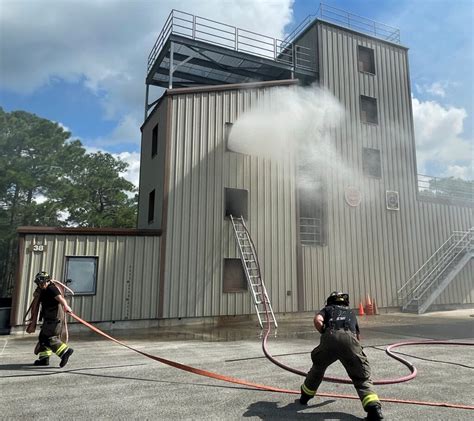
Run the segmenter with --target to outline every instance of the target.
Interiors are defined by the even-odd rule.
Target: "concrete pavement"
[[[13,420],[61,418],[79,420],[99,419],[130,420],[237,420],[241,419],[258,420],[361,420],[365,415],[358,400],[316,397],[306,408],[295,402],[295,395],[252,390],[185,372],[156,362],[91,333],[72,333],[70,343],[75,350],[66,368],[58,368],[59,359],[53,356],[51,367],[32,367],[36,335],[18,335],[0,336],[0,419]],[[150,329],[134,332],[122,330],[107,331],[112,335],[145,352],[185,364],[258,383],[289,389],[298,389],[303,379],[274,365],[263,356],[259,328],[249,321],[216,328],[205,326],[185,326]],[[410,382],[376,387],[380,397],[414,400],[447,402],[474,406],[473,370],[474,366],[474,346],[431,345],[406,347],[398,350],[417,367],[419,375]],[[374,379],[399,377],[409,373],[407,368],[384,354],[385,346],[394,342],[425,339],[452,339],[474,342],[474,309],[423,315],[390,314],[360,317],[363,344],[371,364]],[[311,315],[280,321],[277,333],[269,339],[269,350],[277,359],[290,366],[305,371],[311,366],[309,353],[318,342],[318,334],[313,330]],[[390,403],[384,403],[383,408],[387,420],[431,420],[474,419],[474,411]],[[355,395],[353,386],[323,382],[319,392]],[[344,376],[344,368],[338,362],[328,369],[327,375]]]

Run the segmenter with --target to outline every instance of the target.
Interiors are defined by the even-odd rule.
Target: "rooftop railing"
[[[289,34],[285,39],[286,42],[292,42],[309,26],[318,18],[322,20],[336,24],[353,30],[359,32],[394,43],[400,44],[400,30],[397,28],[363,17],[320,2],[320,7],[315,15],[310,15]]]
[[[174,34],[194,40],[202,41],[241,52],[249,53],[256,56],[270,59],[304,69],[314,70],[314,62],[309,48],[301,46],[233,26],[173,9],[167,19],[149,55],[148,60],[147,72],[149,73],[170,35]]]
[[[458,200],[474,204],[474,181],[470,181],[452,178],[442,178],[426,175],[418,174],[418,191],[421,196],[432,198],[446,200]]]

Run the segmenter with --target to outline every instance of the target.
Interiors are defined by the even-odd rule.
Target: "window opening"
[[[223,277],[223,292],[226,293],[241,292],[245,292],[248,290],[248,286],[246,278],[241,259],[233,258],[224,258]]]
[[[367,148],[363,148],[363,154],[362,158],[363,172],[364,175],[379,178],[381,178],[382,174],[381,169],[381,159],[380,150],[376,149]]]
[[[73,256],[68,256],[66,259],[66,285],[74,291],[76,295],[95,295],[96,293],[97,270],[98,264],[98,257],[93,257],[83,256],[79,257]]]
[[[231,215],[234,217],[242,217],[248,221],[248,190],[231,188],[225,187],[225,217],[229,217]]]
[[[156,154],[157,156],[158,146],[158,125],[159,124],[155,125],[152,131],[152,136],[151,151],[151,155],[152,159]]]
[[[367,123],[378,124],[377,104],[377,100],[374,98],[361,95],[360,97],[361,117],[361,121]]]
[[[368,73],[375,74],[375,70],[374,51],[373,49],[362,46],[358,46],[358,61],[359,71]]]
[[[153,222],[154,218],[155,208],[155,190],[154,190],[149,193],[148,213],[148,221],[149,223]]]

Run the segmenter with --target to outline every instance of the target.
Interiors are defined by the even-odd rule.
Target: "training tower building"
[[[68,242],[76,248],[57,247],[45,261],[24,247],[18,284],[26,285],[34,271],[47,261],[66,280],[65,256],[96,257],[95,294],[77,295],[73,303],[85,319],[96,321],[204,319],[211,320],[259,314],[263,304],[272,309],[277,319],[288,313],[311,312],[321,307],[330,291],[341,290],[350,294],[353,308],[369,294],[380,308],[422,312],[430,308],[468,307],[474,305],[473,191],[448,191],[436,187],[436,178],[418,175],[417,171],[407,48],[401,45],[399,30],[323,5],[316,16],[310,16],[283,41],[175,10],[171,12],[150,54],[147,67],[145,115],[142,132],[138,227],[135,233],[86,233],[20,232],[26,246],[46,240],[51,244],[60,244],[59,236],[72,236]],[[350,117],[335,131],[332,142],[339,156],[360,171],[349,182],[334,169],[303,168],[294,156],[283,162],[235,152],[226,147],[229,131],[242,114],[252,109],[269,91],[315,84],[329,90],[340,102]],[[32,286],[17,288],[16,324],[30,296]],[[318,191],[302,190],[297,182],[299,172],[318,179]],[[258,281],[263,279],[266,289]]]
[[[467,304],[474,303],[472,250],[468,231],[473,225],[472,198],[438,197],[420,193],[417,175],[407,48],[399,45],[399,30],[323,6],[318,17],[310,17],[284,42],[173,10],[149,57],[147,84],[146,120],[142,128],[139,227],[163,230],[160,264],[160,317],[232,316],[254,312],[240,257],[229,214],[243,216],[254,243],[271,304],[276,313],[311,311],[320,307],[333,289],[348,291],[355,302],[369,294],[374,297],[380,307],[394,307],[420,303]],[[346,185],[336,172],[323,174],[324,195],[301,195],[296,182],[298,162],[275,163],[270,160],[232,152],[226,148],[226,132],[242,113],[250,109],[269,90],[315,82],[326,88],[343,104],[352,119],[338,130],[334,140],[337,151],[346,160],[360,167],[361,177]],[[448,239],[455,231],[459,231],[450,243],[464,237],[469,246],[457,256],[441,253],[431,260],[441,259],[444,272],[438,279],[426,278],[424,269],[398,294],[399,290]],[[150,104],[148,88],[158,86],[168,88],[157,102]],[[433,284],[421,298],[413,291],[423,282]]]

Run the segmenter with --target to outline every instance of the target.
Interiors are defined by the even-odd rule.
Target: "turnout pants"
[[[62,328],[62,324],[60,320],[44,320],[38,339],[38,344],[35,350],[36,350],[40,359],[47,358],[54,352],[60,358],[68,348],[66,344],[61,341],[60,337]]]
[[[327,367],[338,360],[342,363],[353,383],[365,410],[372,405],[379,403],[378,397],[374,390],[368,360],[360,344],[355,335],[351,331],[342,329],[338,330],[328,330],[321,335],[321,344],[312,351],[311,356],[313,364],[301,388],[304,393],[311,396],[314,396],[322,380]]]

